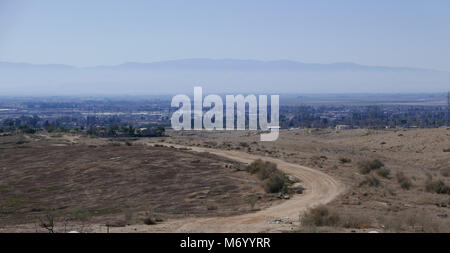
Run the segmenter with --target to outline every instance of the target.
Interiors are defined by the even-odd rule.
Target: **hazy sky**
[[[349,62],[372,65],[419,67],[450,70],[450,1],[400,1],[359,1],[231,1],[162,1],[64,0],[0,0],[0,61],[40,63],[60,63],[80,66],[109,65],[132,61],[146,62],[186,58],[230,58],[266,60],[285,59],[316,63]]]

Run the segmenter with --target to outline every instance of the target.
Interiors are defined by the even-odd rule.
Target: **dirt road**
[[[278,168],[287,174],[295,177],[301,180],[302,184],[306,189],[303,194],[296,194],[282,203],[260,211],[231,217],[189,218],[169,221],[153,226],[141,225],[137,225],[120,228],[114,228],[109,232],[270,232],[287,231],[295,228],[299,222],[299,215],[308,208],[321,204],[328,203],[344,191],[345,187],[340,183],[328,175],[317,170],[291,163],[278,159],[269,157],[253,155],[244,152],[220,150],[216,149],[197,147],[189,147],[172,144],[160,143],[153,143],[152,145],[156,144],[173,146],[177,148],[189,148],[193,151],[206,152],[231,159],[247,164],[257,159],[273,162],[277,164]]]

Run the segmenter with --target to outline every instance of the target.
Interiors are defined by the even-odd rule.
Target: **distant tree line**
[[[0,122],[0,133],[10,132],[33,134],[40,131],[44,131],[50,133],[55,133],[59,132],[66,133],[82,133],[102,137],[157,137],[165,135],[165,129],[164,125],[146,124],[141,124],[134,126],[131,124],[121,121],[119,117],[115,116],[103,118],[88,116],[84,119],[73,117],[61,117],[51,121],[42,119],[36,115],[31,116],[22,116],[18,118],[10,119],[5,119]]]

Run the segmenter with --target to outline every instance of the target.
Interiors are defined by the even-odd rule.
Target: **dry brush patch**
[[[143,223],[140,213],[150,210],[160,215],[170,218],[190,216],[203,216],[240,214],[251,211],[247,199],[251,196],[258,196],[258,207],[262,208],[271,205],[257,177],[238,169],[242,164],[209,154],[198,154],[194,152],[166,147],[147,147],[134,142],[131,146],[123,145],[112,145],[107,141],[100,139],[97,144],[92,139],[89,145],[81,144],[62,146],[54,146],[52,141],[46,139],[42,142],[30,143],[28,148],[16,148],[15,141],[1,146],[0,163],[4,166],[0,173],[0,225],[26,223],[35,223],[48,212],[53,214],[55,223],[60,224],[65,219],[70,217],[80,209],[92,217],[92,222],[101,223],[130,220],[134,222]],[[134,219],[126,219],[125,209],[133,213]]]
[[[301,226],[299,230],[311,230],[312,227],[314,231],[316,227],[329,227],[351,229],[363,229],[370,228],[371,223],[368,217],[359,215],[341,214],[334,208],[324,205],[320,205],[310,209],[302,215],[299,218]]]
[[[332,203],[328,204],[329,208],[334,209],[340,216],[361,217],[371,217],[370,224],[380,231],[394,231],[396,220],[400,221],[402,231],[417,232],[404,221],[405,211],[418,211],[426,213],[423,219],[431,223],[444,224],[450,214],[447,209],[450,204],[447,194],[440,194],[436,192],[445,192],[446,185],[450,185],[448,176],[449,172],[450,157],[447,152],[442,152],[450,147],[450,131],[446,129],[388,129],[384,130],[360,129],[336,132],[332,130],[298,129],[294,130],[281,130],[279,139],[273,143],[252,144],[258,141],[257,136],[246,136],[240,133],[209,133],[202,137],[206,139],[213,137],[218,144],[217,148],[232,149],[242,142],[249,143],[253,154],[275,157],[291,162],[314,168],[331,175],[348,186],[348,192]],[[377,223],[378,217],[386,217],[390,220],[386,226],[393,229],[383,229],[381,222]],[[438,231],[450,231],[450,226],[442,225]],[[364,166],[360,166],[357,161],[370,161]],[[427,181],[427,172],[434,177],[432,181]],[[433,231],[432,225],[425,226],[425,231]],[[342,227],[329,227],[339,232]],[[177,141],[183,142],[185,137],[177,138]],[[384,165],[377,165],[376,159]],[[361,170],[367,173],[362,175]]]
[[[258,159],[253,162],[247,166],[247,171],[252,174],[256,174],[259,179],[263,180],[263,184],[264,188],[267,193],[276,193],[282,191],[287,192],[288,185],[292,183],[284,173],[277,169],[277,165],[276,164]]]

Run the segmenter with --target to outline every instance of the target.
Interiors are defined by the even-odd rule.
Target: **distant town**
[[[164,135],[165,129],[170,128],[170,119],[172,112],[178,109],[170,107],[170,98],[162,96],[147,98],[101,98],[43,97],[21,98],[5,97],[0,100],[0,134],[47,132],[65,132],[82,133],[104,137],[148,137]],[[282,98],[280,109],[280,125],[281,129],[304,128],[321,128],[342,130],[346,129],[367,128],[379,129],[386,128],[438,128],[448,125],[448,114],[447,93],[427,95],[388,95],[380,96],[358,95],[322,96],[290,96]]]

